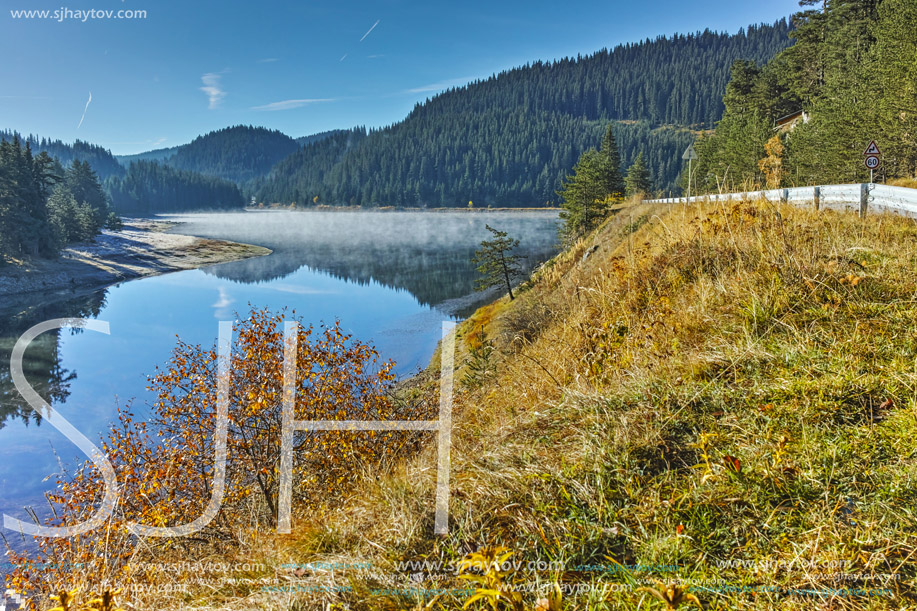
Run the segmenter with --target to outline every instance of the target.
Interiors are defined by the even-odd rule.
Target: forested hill
[[[236,126],[206,134],[187,144],[168,148],[157,149],[136,154],[115,156],[126,169],[134,161],[157,161],[176,168],[196,171],[202,174],[219,177],[241,183],[267,173],[273,165],[302,146],[321,141],[336,134],[342,130],[332,130],[293,139],[278,131],[248,126]]]
[[[745,62],[736,62],[725,97],[726,111],[714,133],[698,141],[699,163],[694,164],[694,183],[700,190],[738,189],[753,185],[771,188],[824,184],[864,182],[870,180],[870,171],[864,165],[864,152],[874,139],[882,153],[882,162],[874,177],[877,182],[896,180],[913,182],[917,168],[917,35],[917,3],[913,0],[835,0],[825,3],[803,2],[814,6],[794,16],[796,43],[763,67]],[[775,130],[775,120],[804,111],[797,122]]]
[[[184,212],[211,209],[224,209],[243,208],[245,201],[239,187],[234,183],[215,177],[177,169],[158,162],[140,160],[131,163],[124,176],[111,178],[106,184],[114,210],[121,215],[148,215],[165,212]]]
[[[188,144],[178,147],[174,154],[163,162],[177,169],[196,172],[240,183],[264,175],[278,162],[298,150],[300,146],[294,139],[278,131],[265,128],[239,125],[215,131],[199,137]]]
[[[266,178],[252,182],[253,195],[267,203],[315,202],[335,204],[459,206],[472,201],[477,205],[528,206],[553,202],[561,182],[583,151],[599,144],[607,121],[616,121],[616,135],[626,167],[643,151],[656,190],[675,190],[683,151],[701,129],[710,129],[723,111],[722,97],[733,61],[744,58],[761,65],[791,44],[789,22],[782,20],[772,25],[754,26],[733,35],[710,32],[661,38],[616,47],[588,56],[531,64],[446,92],[416,106],[405,120],[381,130],[344,132],[308,146],[277,165]]]
[[[331,130],[327,131],[300,137],[295,139],[300,146],[307,146],[307,145],[319,142],[335,135],[344,130]]]
[[[729,69],[734,59],[747,59],[759,62],[767,61],[790,44],[788,21],[782,20],[772,25],[751,26],[734,35],[712,32],[666,37],[618,46],[611,50],[605,49],[589,56],[528,64],[446,92],[416,107],[408,118],[462,112],[480,112],[492,108],[522,108],[529,112],[556,112],[592,120],[644,120],[654,125],[671,124],[712,128],[723,112],[722,96],[729,78]]]
[[[176,146],[172,147],[152,150],[140,153],[128,155],[116,155],[116,159],[126,168],[134,161],[163,161],[168,159],[174,155],[180,147]]]
[[[24,145],[28,144],[32,151],[36,154],[43,152],[56,159],[65,167],[71,166],[73,161],[88,162],[97,175],[102,179],[123,174],[124,170],[110,151],[100,146],[77,140],[72,144],[65,143],[60,140],[52,140],[34,135],[24,136],[9,130],[0,130],[0,141],[7,141],[11,142],[18,136],[19,141]]]

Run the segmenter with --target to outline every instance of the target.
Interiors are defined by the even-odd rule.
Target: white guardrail
[[[648,200],[648,203],[684,203],[751,200],[764,198],[770,201],[813,205],[817,209],[828,209],[857,211],[863,217],[869,212],[891,212],[911,217],[917,218],[917,189],[890,186],[872,183],[790,188],[725,194],[710,194],[701,196]]]

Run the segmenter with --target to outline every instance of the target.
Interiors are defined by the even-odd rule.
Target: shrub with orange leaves
[[[150,388],[157,395],[148,421],[140,421],[130,409],[119,410],[118,422],[101,446],[117,472],[120,498],[107,526],[81,536],[41,540],[38,556],[12,558],[19,568],[12,576],[12,586],[21,591],[58,591],[74,582],[72,567],[79,566],[81,583],[90,578],[103,584],[157,581],[155,568],[136,569],[138,559],[157,559],[160,552],[178,546],[185,553],[216,544],[232,544],[241,532],[273,523],[277,513],[282,418],[284,315],[256,309],[235,324],[231,363],[225,491],[220,511],[205,529],[187,537],[158,539],[139,537],[129,531],[129,525],[176,526],[190,523],[203,514],[214,488],[217,399],[217,350],[179,342],[168,364],[150,377]],[[404,420],[430,417],[421,408],[397,400],[392,392],[394,383],[393,362],[382,362],[374,348],[345,334],[338,323],[326,328],[299,325],[294,416],[295,420]],[[294,508],[327,502],[344,490],[356,475],[416,445],[422,437],[412,432],[346,432],[297,433],[294,437]],[[49,497],[56,517],[47,523],[52,526],[75,525],[91,515],[104,494],[103,478],[89,461],[79,471],[59,481],[59,491]],[[33,571],[38,564],[61,567]]]

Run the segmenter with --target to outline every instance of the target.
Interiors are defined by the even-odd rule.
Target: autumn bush
[[[217,414],[217,349],[179,342],[169,362],[149,378],[149,388],[156,394],[148,418],[142,419],[129,407],[119,410],[117,424],[101,445],[117,473],[120,496],[112,516],[104,527],[77,537],[39,540],[40,552],[37,556],[16,555],[11,585],[23,593],[56,592],[78,585],[99,584],[161,583],[165,576],[155,567],[172,553],[183,560],[228,554],[254,532],[275,528],[278,499],[283,378],[283,328],[286,314],[254,309],[236,324],[232,343],[225,490],[220,511],[205,528],[186,537],[166,538],[139,537],[128,531],[131,524],[162,527],[188,524],[203,514],[213,492]],[[318,329],[300,324],[298,332],[295,420],[376,420],[425,418],[419,406],[399,399],[393,394],[393,363],[381,361],[374,348],[344,333],[338,324]],[[412,447],[419,439],[417,432],[298,432],[294,437],[294,507],[303,510],[319,501],[325,505],[344,491],[357,475],[385,466],[385,462]],[[46,524],[60,527],[80,523],[95,511],[105,489],[100,472],[89,461],[75,472],[60,479],[58,491],[49,497],[54,516]]]

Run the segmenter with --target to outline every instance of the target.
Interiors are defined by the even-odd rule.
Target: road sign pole
[[[688,187],[687,197],[689,201],[691,195],[691,191],[692,169],[692,161],[693,160],[689,159],[689,166]]]
[[[699,158],[692,143],[685,151],[682,157],[683,160],[687,160],[689,165],[688,169],[689,171],[686,204],[691,196],[692,176],[692,160]]]

